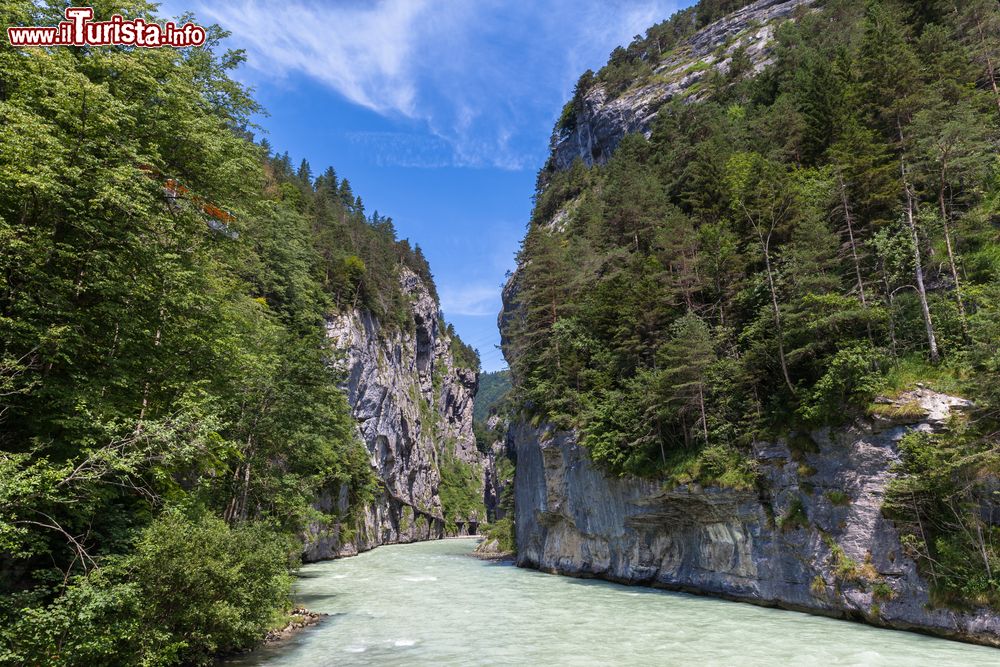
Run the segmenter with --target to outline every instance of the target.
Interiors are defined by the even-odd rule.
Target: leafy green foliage
[[[476,520],[485,521],[486,513],[481,485],[481,470],[475,465],[467,463],[455,456],[453,448],[446,445],[439,454],[438,465],[441,481],[438,491],[447,530],[454,531],[456,527],[456,521]]]
[[[798,412],[806,423],[829,423],[837,420],[839,412],[846,406],[864,404],[876,396],[885,386],[882,374],[878,370],[880,361],[877,351],[869,344],[862,343],[840,350],[828,359],[825,372],[813,386],[811,395],[804,401]]]
[[[467,369],[479,373],[481,366],[480,358],[477,350],[469,345],[463,342],[456,332],[453,325],[449,324],[444,328],[449,339],[449,345],[453,360],[458,368]]]
[[[387,327],[413,327],[402,279],[413,273],[435,294],[430,270],[420,248],[396,239],[391,219],[366,210],[348,182],[329,168],[316,177],[305,160],[294,170],[288,157],[251,141],[249,118],[260,110],[247,91],[228,76],[244,55],[219,50],[225,32],[213,26],[204,49],[16,49],[0,45],[0,289],[0,599],[0,626],[24,633],[6,662],[55,663],[73,658],[98,664],[204,662],[209,654],[252,645],[287,597],[287,538],[314,521],[351,523],[352,516],[324,515],[312,505],[318,491],[346,489],[353,512],[372,499],[377,485],[333,364],[338,356],[325,334],[325,319],[340,309],[368,309]],[[62,5],[14,0],[2,10],[17,25],[53,25],[61,18]],[[115,13],[156,21],[154,5],[140,0],[95,5],[99,18]],[[233,215],[222,230],[197,201],[209,201]],[[476,353],[451,336],[460,364],[478,369]],[[167,187],[167,179],[179,180],[185,191]]]
[[[786,512],[781,518],[779,522],[779,527],[784,531],[791,531],[803,528],[807,528],[809,524],[808,516],[801,498],[794,498]]]
[[[0,660],[6,663],[68,665],[109,664],[212,664],[214,655],[253,645],[276,621],[287,604],[291,579],[287,572],[292,544],[265,525],[248,523],[231,529],[224,521],[207,516],[193,522],[175,513],[167,513],[143,531],[129,556],[110,559],[87,575],[73,578],[60,596],[47,606],[28,603],[36,596],[20,593],[3,602],[3,613],[8,620],[1,633],[6,648],[0,650]]]
[[[497,552],[504,554],[511,554],[516,553],[516,547],[515,526],[512,518],[507,516],[489,525],[484,535],[486,542],[497,541]]]
[[[940,602],[959,606],[972,603],[1000,606],[1000,547],[1000,530],[987,519],[983,507],[993,507],[995,492],[989,481],[1000,474],[1000,457],[991,436],[983,437],[981,424],[957,426],[950,432],[936,436],[916,431],[906,435],[900,445],[903,455],[902,475],[890,484],[885,510],[904,530],[903,545],[931,581]]]

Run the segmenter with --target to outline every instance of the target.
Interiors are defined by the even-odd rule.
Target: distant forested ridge
[[[878,395],[896,395],[918,383],[973,399],[977,409],[944,434],[912,436],[904,444],[905,474],[895,483],[886,511],[909,533],[908,544],[943,601],[1000,603],[1000,529],[980,512],[1000,469],[1000,96],[1000,5],[993,0],[907,2],[828,0],[804,5],[776,29],[768,64],[759,74],[741,49],[715,54],[728,63],[702,83],[696,99],[665,99],[647,135],[625,135],[607,164],[544,168],[504,318],[505,352],[514,376],[514,399],[527,418],[578,430],[592,458],[611,472],[752,489],[758,480],[749,452],[753,443],[879,413]],[[602,87],[604,101],[659,76],[655,68],[662,58],[684,58],[687,37],[710,17],[748,3],[699,3],[613,53],[605,69],[583,75],[554,132],[553,146],[585,120],[584,97]],[[704,63],[691,62],[687,72],[708,68]]]
[[[377,485],[341,389],[323,324],[328,315],[353,307],[372,311],[386,326],[409,327],[399,271],[405,265],[434,287],[421,249],[396,239],[391,219],[367,211],[359,195],[330,168],[318,174],[252,141],[249,119],[260,107],[228,74],[243,61],[243,53],[219,49],[224,32],[212,27],[205,49],[62,48],[17,50],[0,45],[0,645],[1,664],[204,664],[216,654],[251,646],[284,617],[300,529],[318,514],[312,504],[318,490],[330,484],[348,485],[354,509],[373,495]],[[60,3],[0,2],[2,25],[55,25],[62,16]],[[98,18],[115,13],[157,21],[152,3],[127,1],[94,3]],[[479,366],[474,351],[463,348],[468,366]]]
[[[493,411],[504,401],[510,389],[510,374],[508,370],[495,371],[497,372],[482,373],[479,378],[479,387],[476,395],[474,409],[474,417],[477,422],[485,422]]]

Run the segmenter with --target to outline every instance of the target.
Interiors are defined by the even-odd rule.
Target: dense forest
[[[218,47],[226,33],[212,27],[204,49],[65,48],[17,50],[0,45],[0,517],[0,664],[201,664],[216,654],[253,645],[284,618],[301,527],[320,516],[311,504],[318,489],[333,483],[349,485],[355,509],[378,489],[345,399],[323,324],[327,316],[349,307],[368,308],[388,326],[413,327],[398,277],[405,266],[434,286],[421,250],[396,239],[391,219],[366,211],[361,198],[331,168],[316,177],[304,160],[298,168],[253,139],[250,118],[260,110],[247,91],[228,76],[244,56]],[[61,18],[62,3],[0,2],[0,24],[53,25]],[[94,2],[97,15],[157,18],[150,2]],[[455,339],[463,364],[479,367],[475,352]]]
[[[885,509],[907,533],[907,545],[944,603],[1000,603],[1000,530],[982,515],[1000,468],[1000,127],[1000,5],[994,0],[925,0],[920,2],[824,0],[777,28],[772,65],[750,77],[745,53],[731,53],[728,69],[711,76],[701,101],[669,100],[659,110],[649,135],[626,135],[607,164],[541,170],[532,222],[520,252],[515,297],[519,315],[511,320],[505,352],[514,376],[516,400],[528,417],[578,431],[592,458],[613,473],[753,489],[758,478],[749,453],[753,441],[783,437],[801,445],[809,432],[886,409],[874,399],[898,396],[918,384],[971,398],[976,409],[943,434],[907,437],[903,469]],[[613,95],[635,84],[718,7],[703,1],[613,53],[606,69],[584,75],[555,129],[554,143],[579,121],[582,97],[599,85]]]
[[[479,385],[475,399],[474,410],[474,417],[477,422],[485,423],[492,413],[496,412],[503,402],[510,388],[510,374],[508,370],[495,371],[497,372],[482,373],[479,378]]]

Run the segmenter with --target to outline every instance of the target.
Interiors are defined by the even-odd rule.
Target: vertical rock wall
[[[550,572],[668,588],[858,620],[888,627],[917,630],[980,643],[1000,645],[1000,617],[988,609],[955,610],[931,605],[929,586],[904,548],[894,524],[882,515],[882,503],[899,459],[898,442],[908,429],[936,430],[944,425],[950,410],[967,406],[964,400],[921,389],[899,400],[919,402],[926,416],[912,424],[863,421],[838,431],[825,430],[802,436],[809,444],[803,449],[782,441],[756,444],[754,453],[762,478],[757,490],[744,491],[688,485],[670,489],[652,480],[607,476],[593,464],[573,434],[516,424],[511,431],[517,458],[515,485],[518,564]]]
[[[443,456],[451,456],[476,469],[484,479],[489,459],[477,450],[473,430],[473,401],[479,380],[476,371],[456,366],[447,333],[442,330],[439,305],[420,277],[405,268],[401,274],[402,288],[411,301],[412,326],[402,330],[382,325],[370,312],[353,309],[328,320],[328,335],[345,355],[340,363],[346,375],[346,392],[359,431],[382,489],[374,503],[364,508],[349,507],[349,488],[328,489],[317,501],[317,507],[326,512],[356,518],[345,526],[335,521],[313,525],[307,537],[305,560],[317,560],[353,554],[385,544],[442,538],[447,530],[439,490],[441,483],[440,464]],[[467,532],[486,517],[458,517],[458,531]]]

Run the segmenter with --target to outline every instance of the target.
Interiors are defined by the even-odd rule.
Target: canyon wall
[[[960,611],[931,605],[929,586],[901,543],[899,533],[882,512],[883,499],[899,459],[898,442],[909,429],[939,430],[953,410],[968,407],[964,400],[919,389],[898,399],[908,404],[919,403],[925,416],[910,424],[862,420],[847,428],[802,434],[794,441],[756,442],[753,455],[762,478],[757,490],[745,491],[689,485],[671,488],[650,480],[609,476],[595,467],[573,434],[520,424],[511,430],[517,461],[515,496],[518,564],[548,572],[666,588],[856,620],[899,629],[915,629],[957,639],[1000,645],[1000,618],[990,611]]]
[[[384,544],[403,543],[474,532],[485,519],[485,511],[451,516],[441,500],[442,466],[450,459],[479,476],[482,501],[491,463],[488,457],[477,450],[473,429],[473,401],[477,387],[478,372],[456,364],[438,303],[420,277],[406,269],[401,270],[401,285],[411,304],[412,327],[402,329],[385,326],[367,311],[351,310],[328,319],[328,335],[344,356],[336,362],[346,376],[345,388],[360,437],[366,447],[380,487],[375,502],[362,508],[350,507],[350,489],[344,486],[329,489],[317,500],[317,508],[329,514],[354,517],[344,523],[337,521],[313,524],[306,541],[305,560],[316,560],[351,555]]]
[[[516,458],[515,518],[519,565],[548,572],[666,588],[856,620],[890,628],[911,629],[983,644],[1000,645],[1000,617],[987,608],[959,610],[937,604],[894,523],[882,512],[885,496],[900,461],[899,442],[909,430],[939,431],[953,412],[970,407],[964,399],[918,388],[892,399],[901,406],[919,405],[919,415],[895,422],[864,416],[844,426],[754,444],[749,456],[759,475],[752,490],[665,484],[661,481],[615,475],[595,465],[573,431],[558,431],[535,418],[510,424],[506,445]],[[569,122],[557,125],[547,171],[563,171],[580,158],[587,166],[606,164],[624,136],[634,132],[649,135],[659,109],[674,97],[696,104],[704,97],[704,85],[712,71],[725,74],[738,48],[749,65],[746,77],[758,74],[774,61],[773,38],[780,23],[816,9],[812,0],[760,0],[710,25],[653,64],[652,72],[612,96],[600,82],[585,90]],[[514,347],[524,312],[524,268],[522,264],[505,285],[499,322],[504,350]],[[552,234],[565,234],[572,200],[547,220],[535,222]],[[995,525],[996,507],[985,500],[983,510]]]

